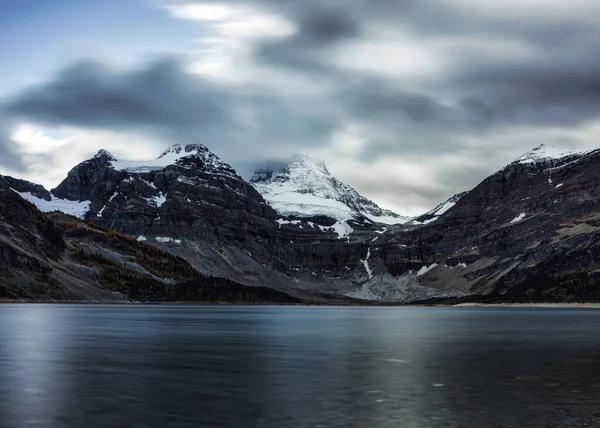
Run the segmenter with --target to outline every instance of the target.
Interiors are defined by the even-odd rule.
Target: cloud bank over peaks
[[[298,151],[324,160],[334,175],[385,207],[411,215],[424,211],[455,193],[473,187],[482,178],[542,142],[573,148],[597,144],[600,126],[600,24],[593,17],[600,15],[600,3],[594,1],[552,2],[537,0],[479,2],[474,0],[417,1],[413,0],[311,0],[219,1],[153,1],[151,6],[180,22],[198,26],[197,49],[186,57],[162,56],[140,59],[138,68],[120,69],[89,59],[66,65],[62,72],[1,102],[4,120],[0,134],[1,163],[15,170],[28,171],[23,152],[10,138],[15,128],[25,123],[52,129],[69,129],[82,135],[119,135],[149,140],[146,150],[157,152],[174,142],[203,142],[247,177],[260,165],[284,161]],[[91,144],[78,138],[80,155],[98,150],[99,137]]]

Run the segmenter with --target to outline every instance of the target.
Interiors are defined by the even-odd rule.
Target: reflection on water
[[[545,309],[249,307],[27,305],[0,305],[0,428],[45,427],[378,427],[561,427],[600,426],[600,310]]]

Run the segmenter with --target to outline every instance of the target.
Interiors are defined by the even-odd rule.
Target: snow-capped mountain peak
[[[147,173],[160,170],[172,165],[187,166],[190,167],[199,162],[202,168],[208,172],[213,171],[228,175],[237,175],[231,166],[226,163],[213,153],[205,146],[201,144],[189,144],[184,146],[180,144],[174,144],[164,151],[158,158],[150,160],[128,160],[118,159],[106,150],[101,150],[95,155],[93,159],[104,158],[108,161],[110,166],[117,170],[132,173]]]
[[[303,168],[312,172],[321,174],[326,175],[331,175],[326,166],[324,162],[310,157],[300,153],[294,155],[289,166],[292,168]]]
[[[158,158],[159,159],[167,156],[170,154],[180,154],[183,149],[183,146],[178,143],[171,146],[164,151]]]
[[[159,159],[166,157],[175,155],[179,155],[184,156],[192,154],[197,154],[208,155],[212,153],[207,147],[200,143],[183,145],[178,143],[176,143],[165,150],[158,158]]]
[[[598,147],[575,150],[566,150],[563,148],[545,144],[541,144],[525,154],[518,158],[515,162],[521,164],[531,164],[549,161],[555,161],[567,158],[583,156],[598,150],[600,149]]]
[[[356,190],[332,176],[323,162],[302,154],[296,154],[286,166],[278,170],[262,170],[255,173],[250,182],[276,211],[285,216],[307,217],[324,216],[343,221],[365,217],[372,221],[389,224],[402,223],[407,222],[408,218],[380,208],[375,203],[360,195]]]
[[[110,152],[104,149],[101,149],[95,154],[93,158],[97,159],[98,158],[106,158],[109,160],[114,161],[112,160],[117,160]]]

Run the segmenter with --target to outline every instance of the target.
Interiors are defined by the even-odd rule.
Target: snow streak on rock
[[[510,223],[513,224],[519,222],[525,218],[526,214],[527,213],[521,213],[521,214],[513,219],[512,219]]]
[[[433,263],[432,265],[428,266],[424,266],[416,273],[417,277],[425,275],[425,274],[439,266],[437,263]]]
[[[368,278],[370,281],[373,277],[372,270],[369,265],[368,261],[370,257],[371,253],[371,249],[369,246],[368,251],[365,260],[361,260],[361,262],[365,268],[366,272],[367,272]]]

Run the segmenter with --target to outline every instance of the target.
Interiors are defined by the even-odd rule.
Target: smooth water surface
[[[0,428],[123,427],[308,427],[458,427],[600,427],[600,311],[583,309],[300,307],[118,306],[88,305],[0,305]]]

